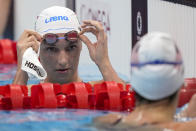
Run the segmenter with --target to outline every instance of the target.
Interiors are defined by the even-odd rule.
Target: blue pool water
[[[92,126],[92,120],[97,116],[103,115],[108,113],[110,112],[104,111],[83,110],[81,109],[37,109],[35,110],[26,110],[4,111],[0,111],[0,131],[9,131],[13,130],[16,131],[27,131],[25,130],[34,131],[59,131],[64,130],[64,131],[68,130],[73,131],[94,131],[98,130]],[[16,70],[16,65],[4,65],[0,64],[0,85],[4,85],[12,83]],[[85,81],[99,80],[102,79],[101,75],[98,70],[97,68],[88,66],[90,67],[79,67],[80,72],[79,73],[82,79]],[[39,83],[39,81],[35,79],[31,79],[28,84],[35,84]]]
[[[17,131],[25,131],[27,130],[32,131],[36,130],[37,131],[60,131],[64,130],[64,131],[68,130],[75,131],[94,131],[98,130],[96,128],[92,126],[92,121],[94,117],[102,115],[108,112],[77,109],[40,109],[38,110],[28,110],[8,111],[0,111],[0,130],[3,131],[8,131],[12,130]]]

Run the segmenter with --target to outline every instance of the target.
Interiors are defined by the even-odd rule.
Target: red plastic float
[[[185,83],[183,88],[181,88],[179,96],[179,100],[178,107],[180,107],[189,102],[193,95],[196,94],[196,78],[187,78],[186,80],[185,78]]]
[[[107,110],[111,110],[132,111],[135,105],[135,103],[134,92],[129,90],[130,86],[131,85],[126,85],[126,89],[124,91],[123,87],[124,88],[122,84],[114,82],[104,82],[100,84],[96,84],[94,87],[95,92],[96,96],[96,109]]]
[[[13,64],[17,63],[17,55],[16,46],[16,42],[12,41],[8,39],[4,39],[0,40],[0,64]]]
[[[14,109],[23,108],[27,109],[48,108],[68,108],[91,109],[109,110],[122,111],[132,111],[134,107],[135,103],[134,92],[130,90],[130,85],[127,85],[124,90],[123,85],[115,82],[104,82],[100,84],[96,84],[92,87],[89,83],[73,82],[73,83],[61,85],[57,84],[48,83],[44,83],[37,85],[33,85],[31,88],[31,93],[28,97],[28,89],[26,86],[12,85],[0,86],[0,109]]]
[[[30,94],[28,94],[28,90],[27,86],[15,85],[10,85],[0,86],[0,110],[21,109],[27,109],[48,108],[68,108],[91,109],[105,110],[126,111],[132,111],[135,106],[135,92],[131,90],[131,86],[126,84],[126,88],[121,84],[114,82],[105,82],[91,86],[89,83],[76,82],[67,84],[62,85],[49,83],[44,83],[32,86]],[[189,78],[185,85],[180,91],[179,103],[179,107],[183,106],[184,104],[188,103],[192,96],[196,91],[195,87],[196,83],[195,79],[192,79],[192,82]]]
[[[33,85],[31,88],[31,107],[34,108],[55,108],[59,107],[57,105],[57,99],[56,95],[61,92],[60,88],[61,89],[60,85],[56,84],[48,83],[44,83],[37,85]]]
[[[80,83],[74,82],[70,84],[66,84],[62,85],[62,94],[66,95],[67,100],[66,98],[67,103],[66,103],[68,108],[77,108],[90,109],[94,109],[95,96],[93,92],[92,91],[92,87],[89,83],[85,83],[79,82]]]
[[[30,108],[30,97],[28,97],[28,90],[26,86],[14,85],[4,85],[6,86],[1,86],[0,89],[0,97],[1,95],[0,102],[0,109],[16,109],[23,108],[25,109]]]

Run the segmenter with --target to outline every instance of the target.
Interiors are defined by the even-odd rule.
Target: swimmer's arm
[[[118,75],[112,66],[109,60],[106,62],[102,63],[99,65],[98,66],[99,69],[103,77],[103,80],[106,81],[114,81],[118,83],[120,83],[124,85],[126,84]]]
[[[98,67],[103,77],[103,80],[106,81],[114,81],[120,83],[125,84],[125,82],[119,78],[117,74],[113,68],[110,62],[108,54],[108,48],[107,35],[104,31],[104,27],[103,26],[100,22],[91,20],[86,20],[88,21],[83,21],[83,25],[81,25],[82,29],[82,30],[79,35],[80,38],[88,48],[90,56],[92,60]],[[86,33],[91,33],[96,36],[97,40],[94,44],[92,41],[90,41],[84,34]]]
[[[18,68],[18,69],[15,76],[12,84],[26,85],[28,80],[28,76],[26,72]]]
[[[126,85],[126,82],[121,79],[117,74],[113,68],[110,62],[107,63],[109,64],[103,63],[105,64],[98,65],[98,67],[103,77],[103,80],[93,81],[87,82],[89,83],[93,86],[94,84],[98,84],[103,82],[106,81],[114,81],[118,83],[120,83],[124,85]]]
[[[27,73],[21,70],[23,55],[26,49],[29,49],[27,48],[32,47],[34,51],[36,51],[37,53],[39,46],[38,41],[41,41],[41,36],[37,33],[33,31],[27,30],[25,30],[20,37],[17,43],[17,60],[18,64],[17,66],[17,70],[13,83],[14,84],[26,85],[28,80],[28,76]]]
[[[106,81],[114,81],[118,83],[120,83],[124,85],[126,85],[126,81],[125,83],[117,74],[110,63],[110,62],[107,64],[103,64],[99,66],[98,67],[103,77],[103,80],[93,81],[87,82],[89,83],[93,86],[94,84],[98,84],[103,82]]]

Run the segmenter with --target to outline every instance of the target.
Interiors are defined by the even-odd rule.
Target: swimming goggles
[[[59,37],[58,35],[51,33],[46,34],[43,36],[43,40],[48,44],[52,44],[51,45],[56,43],[58,40],[62,39],[66,40],[70,42],[77,42],[78,38],[78,33],[75,31],[71,31],[67,33],[65,33],[64,37]]]

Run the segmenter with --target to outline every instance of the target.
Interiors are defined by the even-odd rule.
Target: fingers
[[[32,42],[28,42],[25,46],[24,48],[26,49],[32,47],[35,52],[37,53],[39,48],[39,42],[37,41],[30,41]]]
[[[83,21],[83,25],[81,26],[83,29],[83,31],[79,34],[82,34],[86,32],[91,32],[95,35],[96,35],[98,42],[98,43],[102,44],[106,42],[103,41],[107,41],[107,37],[105,32],[104,31],[103,25],[99,22],[98,21],[90,20],[86,20],[88,21]]]
[[[93,45],[92,44],[90,40],[84,35],[80,35],[79,38],[87,45],[88,49],[91,49]]]
[[[31,44],[33,45],[31,46],[36,53],[38,53],[39,45],[39,41],[35,41]]]
[[[34,40],[35,37],[36,40],[41,42],[42,38],[41,35],[40,35],[36,32],[28,30],[25,30],[20,37],[18,41],[18,44],[24,44],[24,42],[28,42],[29,41]]]
[[[85,28],[78,34],[81,35],[85,33],[85,32],[89,32],[93,33],[97,38],[98,36],[98,32],[95,28],[91,27],[87,27],[89,28]]]
[[[35,31],[27,30],[26,30],[22,33],[24,33],[25,37],[29,37],[33,35],[37,40],[37,41],[41,41],[42,40],[42,36],[36,32]]]
[[[35,52],[38,52],[39,44],[39,42],[37,41],[29,41],[31,42],[27,42],[25,45],[21,45],[24,47],[21,47],[25,50],[30,47],[32,47]]]
[[[104,33],[104,29],[101,23],[97,21],[89,20],[86,21],[83,21],[83,25],[81,26],[82,28],[82,32],[81,30],[80,34],[84,34],[85,32],[89,32],[93,33],[96,37],[97,39],[97,43],[102,44],[108,43],[105,41],[107,41],[107,37],[105,31]]]
[[[18,45],[17,47],[21,50],[25,50],[29,47],[33,47],[33,48],[37,53],[37,50],[39,46],[40,45],[38,45],[42,38],[41,35],[40,35],[36,32],[29,30],[25,30],[21,36],[19,40],[17,45]]]
[[[17,45],[17,50],[22,53],[23,52],[27,49],[27,48],[32,47],[34,51],[38,52],[39,44],[40,43],[35,36],[36,35],[30,35],[27,33],[23,33],[23,35],[22,35],[20,40]],[[28,35],[30,36],[27,36]],[[25,36],[27,37],[24,37]]]
[[[36,51],[37,53],[39,46],[39,40],[38,42],[34,35],[31,35],[31,36],[27,38],[27,41],[28,45],[27,43],[28,47],[26,48],[31,47],[35,50],[33,51]]]
[[[27,42],[33,41],[37,41],[36,40],[35,36],[32,35],[27,38]]]
[[[104,29],[101,23],[97,21],[91,20],[87,20],[82,22],[85,23],[80,27],[85,28],[87,26],[93,26],[100,32],[104,32]]]
[[[42,36],[39,34],[37,32],[28,30],[29,31],[25,31],[30,35],[31,35],[35,36],[38,41],[41,41],[42,40]]]

